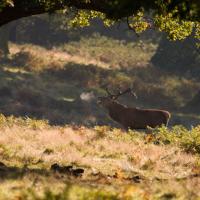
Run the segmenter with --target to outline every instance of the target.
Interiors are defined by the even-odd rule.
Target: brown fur
[[[109,115],[112,119],[120,124],[126,129],[146,129],[148,126],[154,128],[158,126],[165,125],[167,127],[170,116],[171,116],[169,112],[164,110],[154,109],[147,109],[131,108],[118,103],[118,102],[111,99],[107,97],[100,97],[98,103],[100,104],[108,110],[109,114]]]

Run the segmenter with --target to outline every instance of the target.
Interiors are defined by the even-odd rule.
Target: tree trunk
[[[0,57],[5,58],[7,57],[10,52],[9,51],[9,47],[8,43],[9,39],[9,29],[10,29],[9,25],[5,25],[1,27],[0,30]]]
[[[189,74],[193,76],[199,76],[199,66],[200,64],[199,55],[196,49],[197,48],[195,44],[198,41],[192,37],[189,37],[183,41],[177,41],[173,42],[169,41],[166,37],[166,35],[162,34],[160,42],[156,52],[152,58],[151,61],[153,64],[155,66],[169,72],[178,74],[179,76],[185,74]]]
[[[196,95],[183,107],[184,111],[193,113],[197,113],[196,114],[200,112],[200,91],[198,91]]]

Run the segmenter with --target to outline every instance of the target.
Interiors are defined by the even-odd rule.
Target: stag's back
[[[127,108],[125,113],[124,116],[124,123],[127,127],[135,129],[144,129],[148,127],[146,126],[149,126],[153,128],[157,126],[166,125],[167,127],[170,116],[170,114],[169,112],[164,110],[150,109],[145,109],[131,108]]]

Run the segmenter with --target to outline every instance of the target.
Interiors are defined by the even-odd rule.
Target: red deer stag
[[[108,96],[104,97],[98,97],[98,104],[101,105],[108,110],[109,114],[110,117],[115,121],[122,125],[126,130],[131,129],[146,129],[148,126],[154,128],[158,126],[164,125],[167,126],[170,118],[170,114],[168,111],[156,109],[144,109],[128,107],[117,102],[117,98],[122,95],[128,93],[130,93],[136,96],[135,93],[132,92],[131,88],[129,88],[122,92],[121,90],[118,94],[112,94],[106,89]]]

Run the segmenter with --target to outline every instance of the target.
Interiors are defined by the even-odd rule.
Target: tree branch
[[[139,35],[131,25],[129,21],[129,17],[127,17],[126,20],[127,20],[127,24],[128,28],[134,32],[137,37],[139,37]]]
[[[85,2],[80,0],[73,0],[59,1],[55,1],[54,5],[48,9],[47,6],[43,3],[38,2],[40,1],[36,1],[32,4],[30,0],[19,1],[21,0],[14,0],[14,4],[13,8],[8,6],[3,8],[0,12],[0,26],[17,19],[34,15],[51,12],[55,12],[55,11],[64,9],[67,7],[75,7],[78,9],[83,9],[99,11],[108,14],[112,12],[107,4],[108,0],[92,0],[88,3]]]
[[[147,12],[150,10],[160,11],[158,7],[155,0],[114,0],[116,1],[110,0],[52,0],[45,0],[41,1],[37,0],[13,0],[14,6],[12,7],[7,6],[0,9],[0,26],[1,26],[9,22],[20,18],[43,13],[49,12],[53,12],[64,9],[67,7],[75,7],[78,9],[84,9],[98,11],[106,14],[110,18],[115,19],[119,19],[131,16],[132,15],[142,8]],[[200,18],[200,0],[190,0],[190,2],[187,13],[184,13],[187,20],[193,20],[198,21]],[[179,0],[175,4],[173,0],[173,6],[171,5],[172,9],[175,6],[185,2],[187,0]],[[183,11],[180,10],[180,18]],[[170,11],[170,3],[168,6]],[[195,12],[189,12],[193,10]],[[193,17],[192,13],[195,13]],[[1,6],[1,0],[0,1]]]

